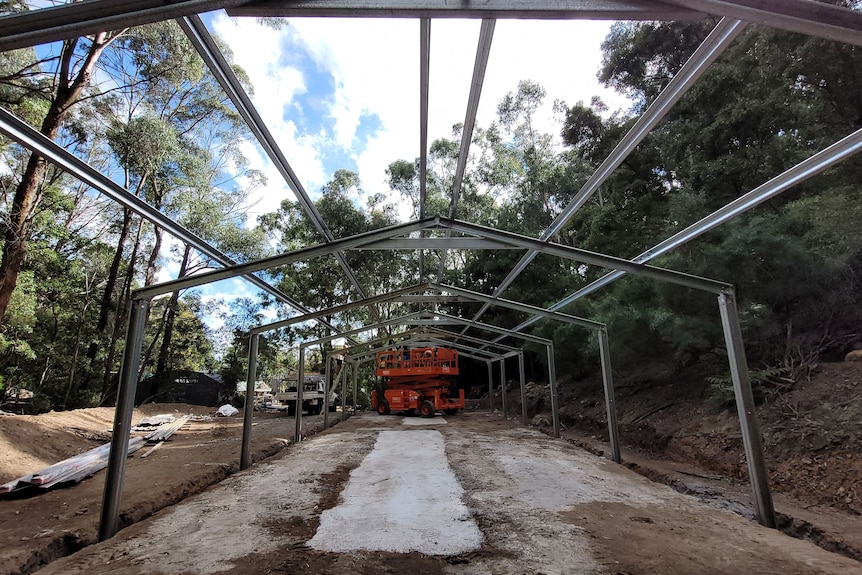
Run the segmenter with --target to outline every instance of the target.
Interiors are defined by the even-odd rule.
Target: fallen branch
[[[708,475],[691,472],[684,471],[680,470],[676,470],[677,473],[700,478],[712,480],[721,480],[726,479],[722,476],[716,475]]]
[[[631,423],[638,423],[643,420],[652,415],[675,405],[672,401],[671,403],[655,408],[636,418]]]

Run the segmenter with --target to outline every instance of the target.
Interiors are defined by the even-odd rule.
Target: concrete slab
[[[343,504],[322,513],[317,533],[307,544],[314,549],[333,552],[346,552],[362,550],[400,552],[416,551],[430,555],[452,555],[472,550],[482,545],[482,534],[462,500],[463,490],[447,462],[442,434],[435,430],[381,431],[373,450],[353,472],[342,494]]]

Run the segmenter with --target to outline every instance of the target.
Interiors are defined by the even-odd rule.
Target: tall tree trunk
[[[108,276],[102,298],[99,317],[97,327],[98,331],[102,331],[107,327],[117,280],[119,276],[119,270],[122,262],[125,245],[130,231],[132,219],[132,211],[126,207],[123,211],[123,221],[114,256],[110,267]],[[117,308],[119,315],[119,305]]]
[[[144,222],[141,218],[136,233],[135,242],[129,260],[121,292],[118,300],[116,317],[105,362],[105,370],[102,389],[102,404],[115,395],[118,381],[118,376],[113,371],[116,355],[117,342],[123,336],[123,330],[126,326],[128,315],[128,305],[135,272],[135,264],[139,248]]]
[[[26,246],[31,230],[32,221],[41,198],[41,184],[47,171],[48,161],[34,152],[30,157],[22,179],[16,189],[9,215],[9,221],[0,261],[0,323],[4,318],[26,254]],[[111,40],[108,33],[98,33],[93,39],[89,50],[76,73],[72,70],[72,60],[79,39],[65,41],[62,48],[58,78],[59,86],[40,129],[41,133],[53,140],[57,136],[61,124],[80,97],[84,88],[89,82],[98,59]]]
[[[178,301],[180,293],[179,290],[172,293],[168,307],[164,325],[164,333],[157,361],[156,374],[164,373],[167,371],[170,348],[172,340],[172,336],[178,308]],[[178,279],[184,277],[186,274],[191,251],[191,246],[187,244],[186,245],[178,275]]]

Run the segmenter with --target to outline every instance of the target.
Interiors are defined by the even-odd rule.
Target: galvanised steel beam
[[[242,4],[244,0],[91,0],[84,2],[71,2],[60,5],[7,16],[0,18],[0,51],[26,47],[107,31],[115,30],[172,19]]]
[[[352,17],[407,18],[426,17],[435,18],[560,19],[660,20],[689,20],[702,18],[703,14],[664,2],[646,0],[642,1],[610,0],[557,0],[544,2],[527,0],[484,0],[477,2],[442,0],[257,0],[228,9],[228,14],[233,16],[274,17]]]
[[[368,348],[383,348],[394,345],[395,339],[402,343],[408,338],[415,338],[419,337],[428,338],[433,337],[428,335],[428,330],[421,327],[417,327],[398,333],[366,341],[346,349],[345,353],[356,353]],[[495,358],[507,357],[518,353],[519,349],[506,346],[500,349],[507,349],[504,353],[478,349],[467,346],[464,344],[457,344],[463,348]],[[434,338],[441,342],[450,343],[440,338]],[[483,339],[481,343],[486,343]],[[452,344],[451,348],[456,345]]]
[[[457,213],[457,207],[475,125],[476,116],[490,52],[496,20],[490,19],[483,19],[482,21],[468,100],[467,110],[463,127],[458,159],[453,182],[452,195],[448,214],[449,218],[454,219]],[[443,281],[443,275],[446,264],[447,254],[445,250],[441,255],[438,271],[438,281]],[[449,237],[452,233],[448,232],[445,237]]]
[[[740,215],[847,158],[862,151],[862,128],[819,152],[726,205],[632,259],[632,263],[644,263],[665,254]],[[550,310],[557,311],[575,301],[592,293],[625,275],[626,271],[618,270],[603,276],[551,306]],[[542,318],[537,316],[516,326],[512,330],[519,331]]]
[[[419,173],[419,219],[425,218],[426,213],[427,187],[428,138],[430,65],[430,44],[431,22],[430,18],[424,17],[420,20],[420,150]],[[424,281],[424,252],[419,251],[419,282]],[[424,237],[424,232],[420,232],[420,236]]]
[[[862,12],[855,10],[819,1],[805,0],[664,0],[669,4],[720,16],[731,17],[780,29],[852,44],[862,47]]]
[[[480,237],[436,237],[402,238],[384,240],[365,247],[364,249],[395,250],[431,250],[462,249],[486,249],[501,250],[522,249],[510,243],[502,242]]]
[[[354,329],[342,332],[338,334],[331,335],[303,342],[303,345],[309,346],[320,344],[349,335],[351,336],[382,327],[386,326],[402,324],[411,320],[420,318],[424,312],[414,312],[398,318],[392,318],[387,320],[376,322],[372,324],[364,325]],[[259,326],[255,331],[261,332],[265,326]],[[273,330],[278,328],[269,328]]]
[[[351,302],[319,310],[302,315],[255,327],[251,329],[251,333],[261,333],[290,326],[296,324],[312,320],[322,316],[345,312],[358,307],[364,307],[368,305],[385,302],[392,297],[428,288],[421,284],[404,288],[356,302]]]
[[[302,418],[302,407],[304,388],[305,351],[305,346],[299,346],[299,357],[297,369],[297,390],[295,414],[295,429],[294,442],[299,443],[302,438],[301,434]],[[327,398],[324,396],[324,402],[328,410]]]
[[[254,391],[256,380],[258,351],[260,334],[254,333],[249,334],[249,343],[248,358],[246,380],[246,400],[244,406],[243,431],[241,448],[240,469],[243,470],[248,468],[251,463],[251,452],[250,447],[252,430],[253,408],[253,402],[248,399],[254,397]]]
[[[515,331],[497,326],[462,318],[458,318],[442,312],[435,312],[434,315],[447,320],[454,321],[463,325],[483,330],[504,334],[508,336],[522,339],[542,345],[548,345],[552,343],[552,340],[533,335]]]
[[[764,458],[759,428],[739,320],[734,294],[732,289],[719,295],[718,300],[732,378],[736,406],[740,422],[750,481],[752,487],[758,520],[763,526],[776,528],[776,519],[768,481],[768,475]]]
[[[518,356],[520,383],[521,407],[521,414],[522,424],[527,425],[527,408],[526,404],[527,400],[526,393],[525,361],[523,351]]]
[[[331,242],[303,248],[282,254],[239,264],[223,269],[208,272],[143,288],[135,292],[136,297],[150,298],[180,289],[185,289],[276,267],[330,254],[396,235],[432,228],[439,227],[439,218],[427,218],[427,219],[404,223],[359,234]]]
[[[347,355],[353,356],[359,353],[364,353],[369,349],[379,349],[389,347],[396,345],[396,341],[402,344],[407,339],[421,337],[426,337],[423,328],[413,328],[406,331],[372,339],[343,350]],[[490,357],[499,357],[498,353],[490,351],[485,351],[484,353]]]
[[[452,347],[459,350],[459,354],[463,355],[462,350],[475,354],[469,357],[485,361],[489,359],[499,360],[504,356],[483,350],[478,350],[462,344],[451,344],[445,340],[425,337],[420,334],[408,334],[406,333],[397,335],[406,335],[410,336],[399,340],[399,344],[404,345],[417,345],[421,343],[438,344],[445,346]],[[375,356],[379,351],[391,348],[393,344],[389,342],[387,338],[381,338],[377,340],[367,342],[368,348],[364,349],[355,348],[351,350],[347,350],[346,355],[353,360]]]
[[[435,304],[442,303],[462,303],[474,301],[460,296],[451,296],[431,294],[420,294],[418,295],[410,295],[400,296],[392,301],[407,303],[431,303]]]
[[[862,45],[862,14],[849,9],[811,0],[673,0],[634,2],[599,0],[559,0],[546,2],[523,0],[485,0],[481,2],[453,2],[446,0],[259,0],[227,9],[229,14],[247,16],[401,17],[470,18],[656,20],[688,20],[699,19],[706,13],[759,23],[786,30],[858,45]]]
[[[506,351],[509,355],[513,356],[520,352],[520,348],[490,342],[486,339],[474,337],[461,336],[458,333],[439,328],[428,326],[421,326],[419,331],[422,333],[431,333],[441,337],[452,337],[462,339],[469,342],[483,344],[486,348],[491,347]]]
[[[489,413],[493,413],[493,373],[492,362],[486,359],[486,364],[488,376],[488,386],[489,408]]]
[[[145,332],[148,302],[140,300],[131,301],[129,320],[129,327],[119,385],[112,437],[108,460],[99,529],[99,541],[103,541],[114,536],[119,529],[120,511],[120,501],[124,479],[125,462],[127,457],[135,395],[135,383],[137,379],[140,363],[140,352]]]
[[[454,230],[481,235],[500,241],[507,241],[514,245],[546,254],[610,269],[622,269],[631,273],[699,290],[717,294],[730,287],[730,284],[677,271],[634,263],[628,260],[546,241],[539,240],[458,220],[441,219],[441,224]],[[367,249],[374,244],[369,244],[360,249]]]
[[[607,331],[601,329],[598,334],[603,380],[603,386],[606,402],[606,412],[608,421],[609,437],[609,442],[611,446],[611,459],[617,463],[621,463],[621,447],[620,443],[616,409],[615,394],[612,372],[610,352]]]
[[[231,101],[259,143],[278,170],[302,207],[307,217],[326,243],[330,243],[335,239],[326,223],[304,188],[228,62],[224,57],[206,27],[198,16],[190,16],[176,20],[186,35]],[[363,299],[368,296],[341,252],[335,251],[333,255],[352,286]],[[371,308],[372,315],[378,314],[376,309]]]
[[[540,240],[547,241],[562,228],[599,188],[647,135],[661,120],[705,71],[711,63],[715,61],[742,31],[746,25],[742,22],[724,19],[718,24],[659,95],[606,158],[563,211],[554,220],[547,230],[540,236]],[[539,254],[539,250],[530,250],[515,266],[494,291],[494,296],[500,296]],[[487,306],[483,306],[473,318],[478,320],[487,310]]]
[[[556,374],[555,352],[554,345],[547,346],[547,356],[550,384],[550,388],[554,437],[559,438],[561,433],[561,428],[559,414],[558,389]]]
[[[506,377],[505,360],[500,360],[501,395],[501,412],[504,420],[508,419],[507,414],[506,387],[507,384]]]
[[[56,143],[22,120],[0,107],[0,131],[15,141],[47,159],[95,190],[163,229],[181,241],[190,245],[201,254],[226,267],[238,265],[225,254],[107,177],[85,162],[67,151]],[[277,299],[304,313],[309,311],[300,303],[251,273],[231,274],[231,277],[242,277],[260,289],[272,295]],[[321,324],[330,329],[336,328],[321,320]]]
[[[539,307],[500,298],[496,298],[461,288],[453,286],[431,283],[429,287],[442,291],[471,297],[479,301],[483,301],[493,305],[512,309],[526,313],[538,315],[559,321],[595,330],[602,329],[605,324],[558,312],[551,312]]]

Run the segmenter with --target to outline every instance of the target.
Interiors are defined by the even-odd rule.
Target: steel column
[[[554,347],[551,343],[547,348],[548,367],[550,384],[551,399],[554,433],[554,437],[559,438],[560,436],[560,425],[558,399],[557,390],[556,371],[554,353]]]
[[[501,359],[500,362],[501,391],[501,407],[503,418],[507,420],[507,413],[506,390],[506,378],[505,363],[505,359]]]
[[[341,412],[340,421],[342,422],[346,420],[347,416],[346,406],[347,390],[347,372],[349,368],[349,363],[345,357],[342,363],[342,367],[340,371],[342,392],[341,399]]]
[[[527,425],[527,418],[526,389],[525,364],[523,351],[518,354],[520,383],[521,405],[521,414],[522,424]]]
[[[330,365],[331,363],[331,356],[324,352],[325,372],[325,382],[324,389],[325,387],[324,408],[324,430],[328,429],[329,419],[329,398],[331,394],[331,388],[332,386],[330,381],[331,375]]]
[[[246,393],[244,406],[243,429],[240,463],[240,469],[243,470],[250,466],[250,447],[252,428],[253,409],[254,391],[256,379],[258,350],[259,346],[259,334],[252,332],[249,338],[249,345],[247,375]]]
[[[124,357],[119,382],[112,437],[107,468],[100,523],[99,540],[103,541],[114,536],[119,529],[120,503],[124,479],[124,472],[128,449],[136,388],[148,306],[150,301],[142,299],[133,299],[131,304]]]
[[[615,400],[615,394],[613,382],[611,363],[607,332],[606,330],[598,330],[599,347],[601,358],[601,362],[609,435],[609,440],[611,448],[611,459],[617,463],[621,463],[621,454],[619,434]]]
[[[725,338],[735,397],[745,451],[750,480],[753,493],[758,521],[766,527],[776,528],[776,521],[773,503],[768,483],[768,476],[762,446],[754,399],[751,387],[734,293],[729,291],[719,295],[718,301]]]
[[[352,413],[354,416],[357,415],[357,405],[358,383],[358,368],[359,366],[357,362],[353,362],[352,368],[353,386],[353,406]]]
[[[493,413],[493,375],[492,362],[487,359],[486,363],[488,374],[488,387],[489,391],[488,395],[489,399],[489,408],[488,406],[489,413]]]
[[[302,439],[301,433],[302,419],[302,410],[304,385],[305,353],[305,347],[301,345],[299,347],[299,356],[297,380],[297,387],[295,418],[295,443],[299,443]]]

